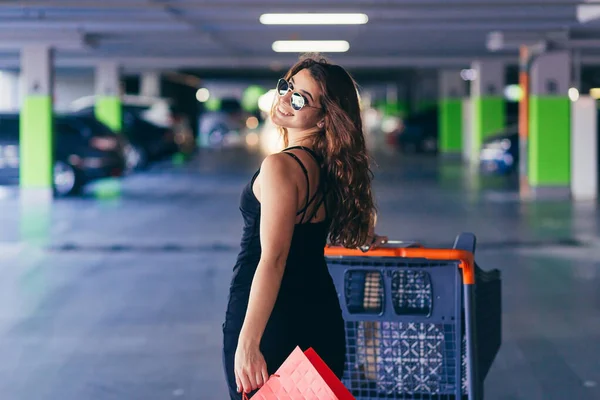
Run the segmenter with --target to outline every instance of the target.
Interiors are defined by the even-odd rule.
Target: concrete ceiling
[[[342,39],[350,42],[350,52],[329,55],[333,60],[355,68],[367,67],[371,68],[466,66],[475,58],[490,56],[501,57],[516,61],[516,48],[490,52],[485,45],[489,32],[525,33],[543,38],[549,33],[563,33],[570,37],[600,37],[600,27],[593,19],[583,25],[577,21],[577,0],[327,0],[203,0],[24,0],[0,2],[0,67],[18,67],[20,46],[38,42],[56,44],[56,64],[65,67],[92,66],[100,59],[110,58],[121,60],[126,68],[278,68],[297,60],[297,54],[274,53],[271,48],[272,41],[286,39]],[[370,17],[368,24],[352,26],[266,26],[259,23],[259,15],[267,12],[364,12]],[[582,58],[596,59],[596,46],[582,46]]]

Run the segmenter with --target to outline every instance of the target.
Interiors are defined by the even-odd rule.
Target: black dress
[[[313,223],[309,222],[325,200],[323,173],[319,182],[319,187],[314,196],[310,198],[310,184],[307,170],[301,160],[289,150],[300,149],[307,151],[320,166],[320,159],[311,149],[295,145],[282,151],[297,160],[306,177],[307,197],[305,205],[297,214],[303,215],[300,223],[295,226],[288,257],[278,296],[261,341],[260,348],[266,362],[269,375],[273,374],[298,345],[304,350],[311,347],[318,353],[338,377],[342,377],[345,359],[345,343],[344,324],[337,294],[325,261],[324,253],[330,220],[327,216],[324,221]],[[240,208],[244,221],[244,225],[241,246],[230,287],[229,297],[223,330],[223,362],[231,399],[241,399],[241,394],[237,393],[234,371],[234,357],[240,332],[246,313],[252,280],[261,256],[261,250],[259,232],[261,205],[254,195],[252,186],[260,170],[258,170],[244,189],[241,196]]]

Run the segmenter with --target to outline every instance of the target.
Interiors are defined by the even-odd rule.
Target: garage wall
[[[94,75],[92,71],[88,72],[71,72],[67,71],[63,72],[58,71],[55,76],[54,107],[56,111],[66,111],[71,102],[83,96],[89,96],[94,94]]]
[[[69,71],[58,71],[55,76],[54,99],[54,107],[56,111],[66,111],[70,103],[80,97],[94,95],[94,75],[92,71]],[[21,103],[20,82],[19,73],[12,71],[0,71],[0,102],[0,112],[5,112],[18,111]]]
[[[7,112],[19,110],[19,76],[17,72],[9,71],[0,71],[0,112]]]

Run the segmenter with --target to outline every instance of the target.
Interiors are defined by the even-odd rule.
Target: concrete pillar
[[[598,164],[597,115],[598,111],[595,99],[590,96],[580,96],[579,99],[571,104],[571,194],[574,200],[596,200],[598,193]]]
[[[96,78],[95,93],[96,97],[95,106],[95,112],[96,118],[104,123],[116,132],[120,132],[122,128],[122,109],[121,96],[120,73],[120,68],[117,62],[111,61],[107,61],[101,63],[96,66]]]
[[[20,106],[19,95],[19,74],[11,71],[0,71],[0,111],[4,111],[6,112],[10,111],[14,112],[19,110]]]
[[[30,45],[23,48],[21,52],[21,87],[23,100],[20,115],[20,188],[25,196],[31,194],[36,198],[52,199],[53,189],[53,152],[53,50],[45,45]]]
[[[438,80],[437,71],[420,71],[417,75],[416,79],[414,80],[412,92],[413,96],[413,100],[412,111],[417,112],[427,110],[436,107],[438,104]]]
[[[397,107],[398,113],[400,118],[406,118],[410,113],[410,96],[409,98],[410,91],[407,83],[402,81],[397,83],[396,87],[397,89]]]
[[[410,102],[408,98],[408,85],[401,81],[392,82],[383,83],[373,88],[373,107],[374,107],[386,116],[390,116],[404,118],[409,114],[410,108]]]
[[[159,97],[161,93],[161,84],[160,73],[156,71],[149,71],[141,74],[140,81],[140,95],[152,97]]]
[[[472,126],[473,122],[473,107],[472,102],[470,97],[465,97],[462,102],[462,156],[464,161],[469,162],[473,158],[472,151],[473,146],[472,145],[473,130]]]
[[[504,128],[505,126],[505,106],[503,96],[503,92],[505,85],[505,66],[503,62],[492,60],[479,60],[472,63],[472,68],[475,72],[475,78],[471,83],[471,98],[473,115],[471,145],[471,160],[477,161],[482,142],[486,137]]]
[[[439,91],[440,95],[439,116],[439,130],[438,147],[441,154],[455,154],[460,155],[462,146],[463,124],[462,110],[463,106],[462,103],[466,93],[466,84],[460,75],[460,70],[443,70],[439,72]]]
[[[404,84],[400,83],[388,83],[386,86],[386,110],[388,115],[392,115],[396,116],[400,118],[404,118],[408,115],[409,111],[409,105],[406,99],[407,95],[407,89]]]
[[[528,170],[529,183],[533,196],[568,196],[571,176],[570,167],[570,134],[571,128],[570,115],[571,105],[568,92],[570,86],[571,68],[569,53],[565,51],[542,54],[535,59],[531,68],[531,91],[529,105]]]

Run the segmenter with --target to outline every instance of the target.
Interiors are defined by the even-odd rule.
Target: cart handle
[[[361,249],[352,249],[336,246],[327,245],[325,248],[325,257],[391,257],[412,258],[436,260],[459,260],[459,266],[463,271],[463,283],[470,285],[475,284],[474,255],[470,252],[464,250],[448,249],[437,249],[417,247],[418,248],[401,248],[403,247],[391,248],[380,247],[363,252]]]

